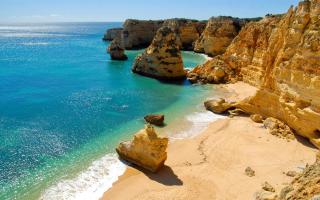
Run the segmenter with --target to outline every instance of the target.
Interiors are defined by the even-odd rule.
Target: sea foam
[[[126,168],[125,164],[120,161],[115,154],[109,154],[93,162],[91,166],[86,170],[73,179],[63,180],[54,185],[46,190],[42,195],[40,199],[43,200],[54,200],[58,199],[63,200],[93,200],[98,199],[102,197],[104,192],[111,187],[114,182],[117,181],[118,177],[124,173]]]
[[[178,139],[191,138],[198,135],[206,129],[210,123],[216,121],[216,120],[225,118],[224,116],[215,114],[209,111],[202,111],[198,112],[195,112],[191,114],[186,116],[185,120],[189,123],[191,123],[191,127],[178,133],[170,137],[173,139]]]

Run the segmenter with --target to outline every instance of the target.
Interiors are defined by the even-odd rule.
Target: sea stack
[[[184,69],[183,64],[182,58],[180,50],[180,43],[177,34],[170,28],[166,26],[160,28],[157,33],[150,46],[139,56],[136,59],[132,69],[133,72],[142,75],[159,79],[176,80],[183,79],[186,77],[186,73]]]
[[[168,138],[158,136],[154,129],[151,125],[147,125],[146,127],[135,134],[133,140],[125,142],[121,142],[116,149],[117,152],[120,158],[148,170],[152,172],[157,172],[164,164],[167,158],[167,154],[166,150],[168,145]]]
[[[127,60],[128,58],[126,54],[125,56],[125,50],[123,46],[122,47],[121,42],[119,38],[115,38],[110,44],[108,48],[108,52],[110,55],[112,60]]]

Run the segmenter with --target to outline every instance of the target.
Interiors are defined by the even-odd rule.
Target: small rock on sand
[[[250,177],[251,177],[255,176],[255,172],[251,167],[247,167],[245,170],[245,174]]]
[[[273,186],[267,182],[264,182],[262,185],[262,189],[269,192],[275,192],[275,190]]]

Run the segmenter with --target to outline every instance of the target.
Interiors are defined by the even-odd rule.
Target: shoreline
[[[158,199],[237,199],[237,194],[243,194],[239,199],[247,198],[252,198],[255,192],[259,190],[260,186],[263,181],[268,181],[275,185],[276,190],[282,187],[284,182],[289,182],[293,179],[283,174],[283,172],[291,170],[300,170],[308,163],[314,162],[316,149],[311,148],[296,140],[291,142],[280,139],[268,134],[266,129],[259,124],[253,122],[247,117],[236,117],[219,119],[212,122],[208,122],[208,127],[193,137],[175,140],[170,139],[170,143],[168,149],[168,159],[165,167],[156,174],[152,174],[146,171],[127,166],[125,173],[119,177],[117,181],[103,195],[102,200],[113,199],[149,199],[152,197]],[[232,101],[243,99],[254,94],[255,88],[243,83],[237,83],[222,86],[221,89],[226,89],[228,95],[226,98]],[[250,178],[244,175],[244,169],[249,166],[256,170],[257,176]],[[281,149],[283,145],[287,145],[286,150]],[[234,191],[228,191],[232,187],[236,187]],[[236,183],[241,184],[236,186]]]

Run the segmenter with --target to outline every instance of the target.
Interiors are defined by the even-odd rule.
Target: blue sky
[[[240,17],[250,17],[263,16],[268,13],[281,13],[286,12],[290,5],[297,5],[298,0],[208,0],[0,0],[0,22],[37,22],[74,21],[78,22],[87,21],[101,21],[105,22],[116,21],[123,21],[127,18],[146,19],[159,19],[179,17],[198,19],[207,19],[212,16],[224,15]]]

